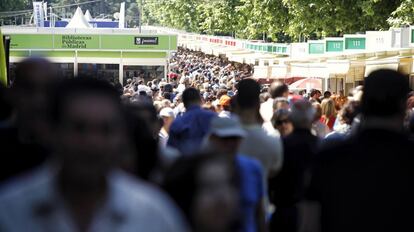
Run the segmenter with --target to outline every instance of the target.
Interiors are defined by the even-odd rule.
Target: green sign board
[[[137,35],[99,35],[77,34],[67,34],[69,35],[61,34],[11,34],[11,49],[67,49],[80,50],[84,49],[93,50],[158,50],[162,51],[173,50],[177,50],[177,35],[160,35],[138,36],[144,42],[146,37],[152,40],[156,40],[158,43],[136,43]]]
[[[269,45],[267,47],[267,52],[272,52],[272,47],[273,46]]]
[[[286,54],[287,52],[287,47],[282,45],[274,46],[270,46],[269,44],[269,51],[274,52],[272,53],[277,53]]]
[[[326,43],[326,52],[342,52],[344,49],[344,42],[341,40],[327,40]]]
[[[414,43],[414,29],[411,29],[411,43]]]
[[[345,38],[345,49],[365,50],[366,46],[366,38]]]
[[[17,34],[15,35],[10,35],[10,49],[28,49],[32,48],[41,49],[46,49],[53,48],[53,36],[49,35],[37,34],[23,35],[25,34]]]
[[[325,44],[323,43],[309,43],[309,54],[323,54],[325,51],[325,47],[324,49]]]
[[[55,35],[54,37],[54,41],[53,48],[58,49],[100,49],[99,36],[95,35]]]

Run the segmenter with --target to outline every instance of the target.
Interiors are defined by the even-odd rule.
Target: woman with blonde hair
[[[333,126],[334,126],[337,115],[337,113],[335,107],[335,102],[331,99],[324,99],[321,104],[322,111],[322,115],[320,119],[320,121],[328,126],[331,131],[333,130]]]

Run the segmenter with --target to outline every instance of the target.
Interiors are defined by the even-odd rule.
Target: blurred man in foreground
[[[120,154],[117,154],[126,139],[126,127],[117,91],[107,83],[82,77],[66,81],[55,91],[51,112],[54,136],[54,155],[48,164],[3,187],[0,193],[0,231],[97,231],[184,231],[183,222],[173,207],[160,192],[142,183],[138,182],[117,169]]]

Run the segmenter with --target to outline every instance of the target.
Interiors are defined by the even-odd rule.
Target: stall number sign
[[[345,41],[345,49],[357,49],[364,50],[366,45],[366,39],[364,38],[346,38]]]
[[[326,51],[329,52],[339,52],[343,51],[343,41],[327,41],[326,44]]]
[[[158,45],[158,37],[135,37],[135,45]]]
[[[309,46],[309,54],[323,54],[324,52],[324,43],[310,43]]]

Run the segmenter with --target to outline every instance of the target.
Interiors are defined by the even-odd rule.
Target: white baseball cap
[[[170,117],[174,118],[175,116],[173,109],[169,107],[166,107],[162,109],[159,114],[162,117]]]

